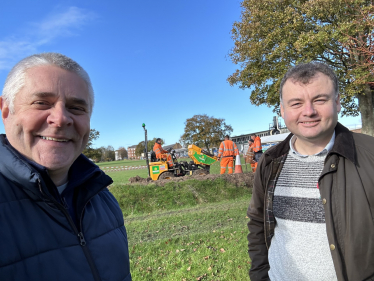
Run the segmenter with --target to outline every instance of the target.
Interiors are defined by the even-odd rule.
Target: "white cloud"
[[[0,70],[4,69],[8,69],[14,65],[16,61],[30,54],[38,52],[38,48],[42,46],[50,43],[59,38],[64,37],[77,36],[81,28],[96,18],[96,15],[92,12],[75,7],[70,7],[63,11],[55,12],[48,15],[39,22],[33,22],[26,26],[22,34],[0,39]]]

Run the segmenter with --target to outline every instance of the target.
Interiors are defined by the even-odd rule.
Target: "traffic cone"
[[[235,167],[235,173],[243,173],[241,164],[240,155],[238,155],[236,156]]]

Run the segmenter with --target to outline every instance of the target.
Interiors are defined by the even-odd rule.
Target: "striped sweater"
[[[321,154],[303,157],[290,150],[289,154],[284,164],[275,188],[273,203],[273,210],[276,221],[276,224],[268,255],[270,267],[269,276],[271,280],[337,280],[329,247],[326,231],[325,216],[321,199],[317,184],[319,176],[322,170],[327,151]]]

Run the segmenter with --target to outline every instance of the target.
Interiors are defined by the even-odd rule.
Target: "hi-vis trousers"
[[[224,174],[226,171],[226,167],[228,164],[228,173],[231,174],[233,173],[233,168],[234,160],[232,156],[228,157],[226,157],[221,159],[220,165],[221,167],[220,174]]]

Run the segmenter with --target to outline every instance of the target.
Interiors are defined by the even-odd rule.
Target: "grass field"
[[[246,228],[247,219],[245,215],[249,200],[247,197],[239,200],[219,202],[219,203],[187,208],[177,211],[168,211],[147,215],[126,218],[125,223],[128,232],[129,246],[131,261],[131,272],[134,280],[244,280],[248,280],[248,271],[250,264],[247,249]]]
[[[128,235],[131,271],[134,280],[182,280],[248,280],[248,271],[250,263],[247,251],[247,224],[246,212],[251,195],[251,189],[245,186],[235,187],[221,179],[203,181],[191,180],[180,182],[169,182],[163,188],[152,184],[147,186],[135,185],[127,185],[116,180],[110,189],[118,201],[123,212]]]

